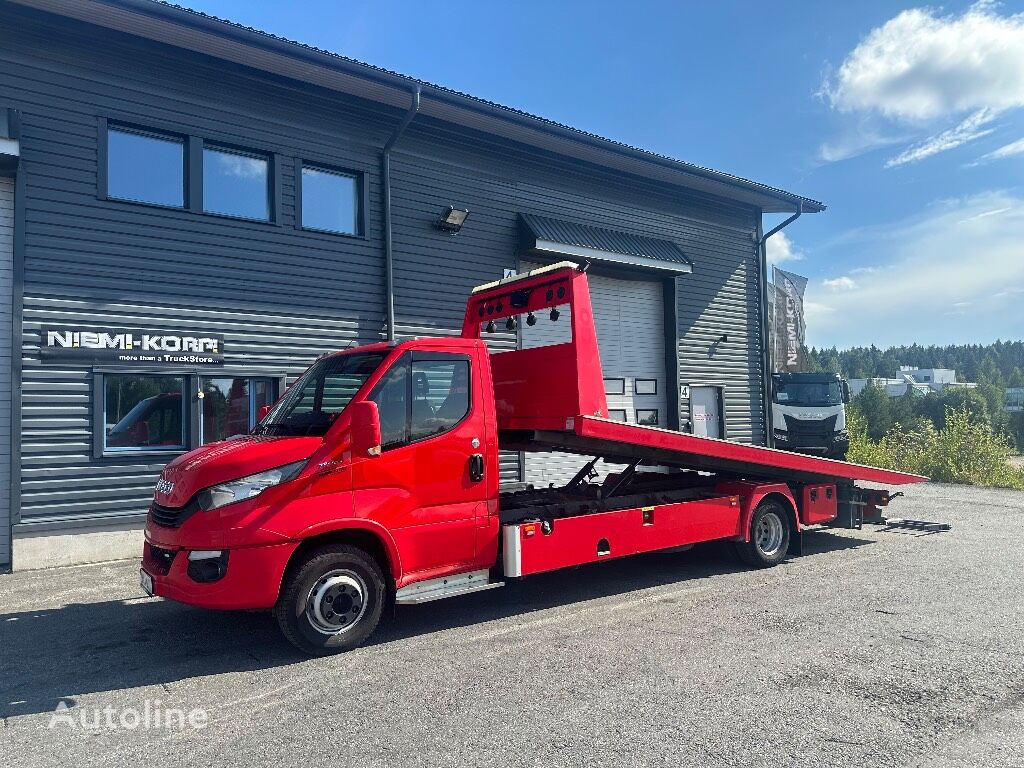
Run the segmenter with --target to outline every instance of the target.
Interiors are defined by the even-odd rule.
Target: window
[[[634,392],[638,395],[657,395],[657,379],[634,379]]]
[[[604,378],[604,383],[605,395],[625,395],[625,379],[621,378]]]
[[[301,227],[344,234],[361,234],[360,193],[360,184],[358,176],[315,167],[303,165],[301,169]]]
[[[203,210],[207,212],[259,220],[270,220],[269,190],[269,165],[267,157],[205,145],[203,149]]]
[[[444,360],[432,360],[414,361],[412,365],[412,378],[413,394],[410,427],[410,438],[414,441],[446,432],[460,422],[469,413],[469,361],[463,357]]]
[[[104,451],[183,450],[186,446],[186,423],[185,378],[180,376],[131,374],[118,374],[103,376]]]
[[[636,409],[636,423],[640,425],[653,426],[659,426],[659,414],[658,409]]]
[[[315,363],[285,394],[260,424],[259,433],[279,436],[300,435],[321,436],[325,434],[335,419],[384,359],[385,352],[355,352],[326,357]]]
[[[374,389],[369,398],[377,403],[381,421],[382,447],[385,449],[428,438],[451,430],[468,415],[470,408],[470,362],[465,356],[440,354],[421,359],[409,354],[396,362]]]
[[[185,201],[184,186],[184,141],[177,137],[122,128],[109,127],[107,131],[107,196],[124,200],[184,208]]]
[[[201,377],[202,396],[202,443],[209,443],[250,432],[256,421],[256,415],[261,407],[272,403],[276,396],[276,381],[268,378],[228,377]]]
[[[609,409],[609,419],[611,420],[625,423],[627,421],[627,417],[626,410],[622,409]]]
[[[408,443],[408,380],[409,374],[408,357],[396,362],[378,383],[370,397],[377,405],[381,427],[381,445],[384,450]]]

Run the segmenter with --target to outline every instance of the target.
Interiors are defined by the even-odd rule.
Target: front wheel
[[[359,646],[374,632],[380,622],[387,597],[383,574],[375,559],[359,548],[347,545],[333,545],[313,551],[286,575],[274,612],[282,632],[291,643],[308,655],[326,655],[347,651]]]
[[[736,548],[741,559],[748,564],[757,567],[768,567],[776,565],[785,558],[789,547],[790,537],[789,516],[781,504],[776,501],[765,500],[755,509],[750,521],[750,541],[737,543]]]

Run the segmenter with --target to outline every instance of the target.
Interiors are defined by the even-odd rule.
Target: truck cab
[[[849,445],[845,407],[850,399],[848,384],[837,373],[777,373],[772,376],[772,424],[774,445],[780,449],[819,455],[841,460],[845,458]]]

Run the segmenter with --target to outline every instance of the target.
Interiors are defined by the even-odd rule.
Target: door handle
[[[484,479],[484,458],[482,454],[472,454],[469,459],[469,474],[471,482],[478,482]]]

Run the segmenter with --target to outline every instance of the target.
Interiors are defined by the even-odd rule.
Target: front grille
[[[162,506],[154,502],[151,506],[149,512],[149,519],[154,523],[162,527],[175,528],[179,528],[185,521],[199,510],[199,506],[196,500],[194,499],[183,507],[175,508]]]
[[[834,433],[837,419],[837,414],[824,419],[798,419],[788,415],[784,415],[787,430],[790,434],[797,435],[820,436],[830,435]]]
[[[165,549],[151,544],[147,544],[144,559],[144,565],[156,575],[166,575],[169,571],[177,552],[174,550]]]

